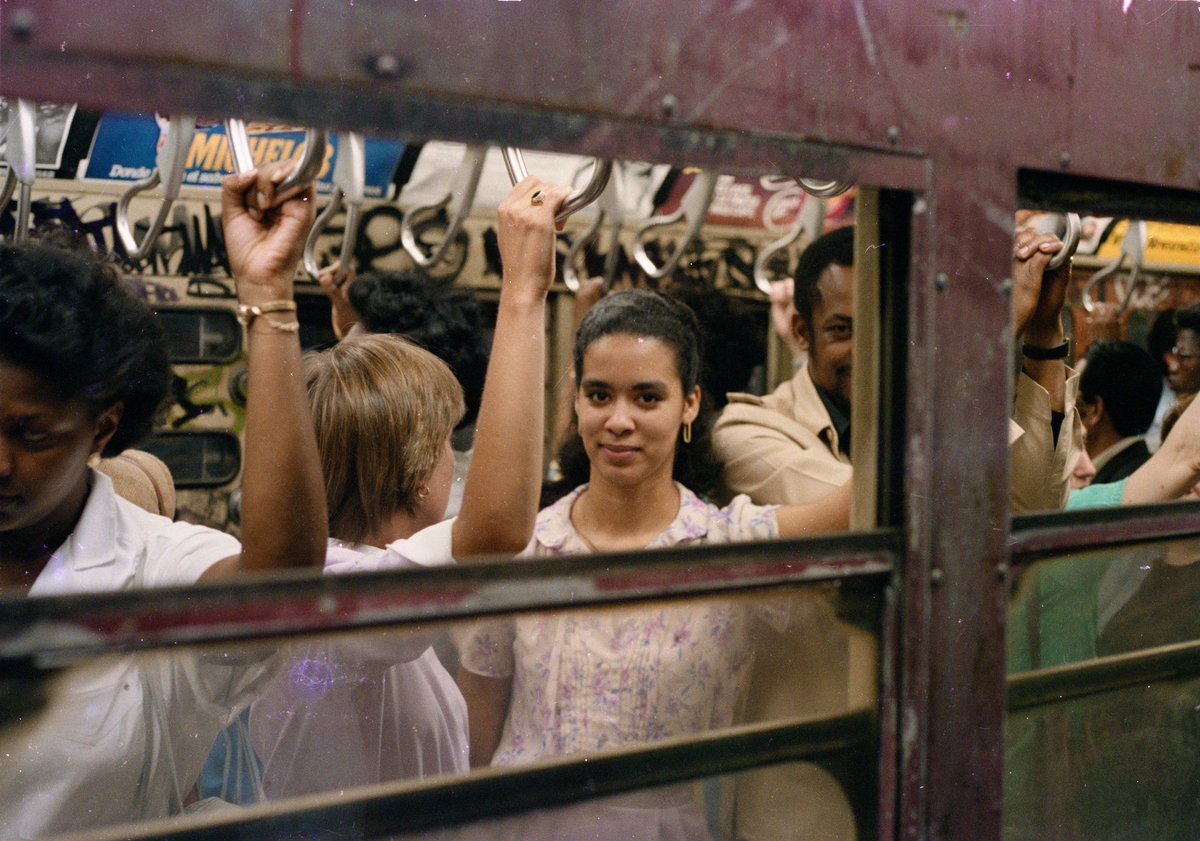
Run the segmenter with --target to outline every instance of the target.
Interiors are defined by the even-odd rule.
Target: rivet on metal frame
[[[31,40],[36,29],[37,20],[34,12],[29,9],[17,9],[10,14],[8,28],[10,34],[17,43],[25,43]]]
[[[396,79],[402,74],[403,64],[396,55],[388,53],[382,53],[369,58],[367,63],[370,71],[376,78],[385,79]]]

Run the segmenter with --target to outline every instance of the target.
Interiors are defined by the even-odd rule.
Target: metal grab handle
[[[583,189],[570,194],[556,217],[556,222],[562,222],[600,197],[607,185],[611,175],[613,164],[611,160],[595,159],[592,174],[587,185]],[[521,150],[515,147],[502,147],[502,156],[511,181],[514,186],[529,175]]]
[[[10,165],[3,186],[0,190],[0,210],[4,209],[11,199],[17,185],[17,180],[15,172]]]
[[[778,239],[761,249],[756,257],[753,269],[753,277],[756,287],[765,294],[770,295],[771,281],[767,274],[766,268],[771,258],[778,252],[791,246],[809,225],[804,212],[806,208],[802,205],[797,212],[797,216],[790,230]],[[823,229],[825,212],[823,203],[818,200],[816,217],[811,226],[813,235],[816,236]]]
[[[1066,232],[1063,240],[1064,246],[1048,263],[1047,268],[1053,270],[1060,268],[1063,264],[1073,257],[1077,250],[1081,233],[1081,222],[1079,214],[1068,212],[1066,216]]]
[[[325,154],[328,142],[328,135],[324,130],[306,129],[302,153],[297,166],[293,171],[277,188],[277,193],[282,194],[297,188],[304,188],[316,180],[324,163]],[[255,168],[253,157],[244,120],[237,118],[228,118],[225,122],[225,128],[231,159],[235,173],[245,173]]]
[[[1123,313],[1129,302],[1143,263],[1147,236],[1145,221],[1130,221],[1118,255],[1116,259],[1096,272],[1085,285],[1082,291],[1082,301],[1085,311],[1092,313],[1096,307],[1092,297],[1092,290],[1100,281],[1116,272],[1128,256],[1131,261],[1129,290],[1122,304],[1118,314]]]
[[[650,279],[661,279],[673,270],[686,250],[696,238],[703,225],[714,194],[718,176],[716,172],[702,171],[697,176],[680,203],[680,207],[672,214],[653,217],[645,221],[637,230],[633,249],[635,261]],[[686,216],[688,224],[684,237],[675,250],[662,266],[656,266],[645,250],[644,236],[654,229],[674,224]]]
[[[618,178],[610,180],[597,202],[598,214],[589,227],[572,242],[564,260],[562,273],[565,285],[574,293],[579,291],[581,281],[574,266],[578,256],[596,239],[604,223],[607,219],[611,224],[604,264],[603,289],[607,292],[614,284],[619,265],[620,245],[620,236],[623,223],[623,209],[619,188],[620,177],[618,172]]]
[[[449,246],[457,237],[473,205],[485,160],[487,150],[486,146],[471,145],[466,148],[462,159],[451,180],[451,187],[443,199],[432,205],[414,207],[404,215],[401,225],[400,236],[403,247],[418,267],[427,269],[433,267],[443,259]],[[429,255],[425,254],[413,230],[416,224],[432,217],[445,208],[456,198],[458,203],[443,239]]]
[[[157,156],[155,170],[149,178],[134,183],[122,194],[118,202],[115,221],[116,230],[129,259],[137,263],[147,257],[161,232],[174,201],[178,198],[185,171],[185,165],[198,118],[192,115],[171,115],[166,138]],[[139,244],[131,228],[129,218],[129,203],[136,194],[161,184],[163,185],[163,197],[157,214],[152,221],[143,241]]]
[[[31,190],[36,177],[36,129],[37,115],[36,104],[29,100],[17,99],[15,105],[10,104],[7,129],[6,154],[9,170],[3,192],[3,201],[0,206],[6,205],[16,187],[20,185],[17,203],[17,214],[13,238],[18,243],[28,238],[31,207]]]
[[[832,198],[846,193],[853,185],[848,183],[831,180],[821,180],[796,177],[797,182],[807,193],[816,198]]]
[[[344,203],[346,207],[346,216],[340,254],[340,264],[334,278],[334,286],[341,285],[350,272],[350,264],[358,234],[361,206],[365,200],[365,141],[363,135],[350,131],[340,139],[333,176],[334,190],[330,203],[317,218],[306,240],[303,255],[305,269],[314,281],[318,281],[320,270],[315,258],[315,244]]]
[[[328,204],[317,216],[306,240],[303,252],[303,261],[305,269],[314,281],[319,280],[320,268],[316,261],[315,250],[316,242],[328,226],[333,217],[342,209],[343,199],[341,191],[335,189]]]

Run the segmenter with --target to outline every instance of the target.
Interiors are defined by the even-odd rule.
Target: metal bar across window
[[[1009,677],[1007,709],[1011,711],[1061,702],[1129,687],[1200,675],[1200,641],[1191,641],[1025,673]]]
[[[0,600],[0,661],[36,657],[48,663],[106,652],[418,623],[438,619],[456,619],[517,610],[538,610],[750,591],[773,586],[834,581],[882,589],[893,568],[900,536],[892,531],[882,531],[839,538],[775,543],[706,546],[668,552],[573,556],[543,560],[338,576],[277,576],[244,582],[39,599],[9,597]]]
[[[1015,517],[1012,522],[1010,548],[1014,565],[1026,565],[1040,558],[1087,550],[1101,551],[1152,541],[1195,536],[1200,528],[1200,507],[1194,503],[1170,503],[1164,505],[1119,507],[1100,510],[1061,512]]]
[[[235,839],[351,837],[367,839],[502,816],[531,808],[561,806],[597,797],[735,772],[772,763],[823,759],[860,748],[872,748],[878,721],[874,709],[863,709],[817,721],[750,725],[587,757],[548,762],[527,768],[492,769],[452,780],[394,783],[291,800],[211,817],[174,818],[73,837],[75,841],[152,841],[203,841]]]

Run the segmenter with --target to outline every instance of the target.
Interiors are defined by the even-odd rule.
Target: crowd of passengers
[[[404,276],[323,277],[339,341],[327,350],[302,356],[293,293],[297,263],[314,216],[312,188],[276,195],[288,167],[281,163],[225,180],[221,217],[248,345],[241,537],[170,519],[172,491],[158,464],[128,450],[149,432],[171,384],[166,342],[153,314],[126,291],[114,263],[54,238],[0,245],[0,584],[37,597],[216,581],[264,570],[322,567],[329,574],[452,564],[473,558],[625,551],[838,533],[851,525],[854,276],[857,247],[852,227],[822,235],[803,252],[792,283],[776,285],[774,322],[797,357],[794,376],[767,396],[734,393],[717,418],[704,391],[704,332],[694,312],[677,298],[640,288],[601,295],[598,281],[581,289],[572,369],[553,434],[560,445],[553,482],[543,480],[546,299],[555,275],[555,217],[569,191],[530,176],[497,209],[502,288],[489,352],[471,296]],[[306,639],[276,650],[174,651],[96,661],[64,677],[47,708],[5,732],[0,757],[0,823],[6,838],[34,838],[222,806],[225,799],[277,798],[621,748],[757,720],[831,715],[873,703],[877,665],[874,635],[838,617],[836,591],[816,590],[754,601],[715,598],[590,612],[544,613],[479,622],[455,632],[452,653],[439,656],[434,633]],[[1013,512],[1151,502],[1183,497],[1200,479],[1200,409],[1177,410],[1150,447],[1141,442],[1158,412],[1163,370],[1133,345],[1095,346],[1080,377],[1069,365],[1062,316],[1070,270],[1046,268],[1063,245],[1055,235],[1019,226],[1013,244],[1013,338],[1022,353],[1009,434]],[[481,838],[708,839],[852,838],[862,830],[837,780],[818,764],[794,763],[740,776],[717,815],[689,784],[506,819],[476,830]],[[1181,311],[1160,358],[1175,394],[1200,388],[1200,319]],[[251,796],[206,798],[201,774],[217,743],[218,765],[246,756]],[[1010,659],[1047,665],[1036,640],[1010,645]]]

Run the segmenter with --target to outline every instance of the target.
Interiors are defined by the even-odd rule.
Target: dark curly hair
[[[373,271],[358,276],[349,288],[349,300],[367,332],[402,335],[434,354],[448,365],[463,388],[466,408],[461,425],[473,422],[479,410],[489,353],[480,303],[472,291],[458,287],[447,287],[419,271],[397,272]]]
[[[118,401],[124,406],[119,426],[101,455],[115,456],[149,434],[168,394],[172,374],[164,331],[154,313],[125,287],[115,264],[60,236],[47,234],[27,243],[0,243],[0,359],[27,369],[55,384],[62,394],[84,400],[97,414]]]
[[[575,340],[574,355],[576,387],[581,383],[584,354],[590,345],[604,336],[619,334],[656,338],[675,350],[676,365],[685,395],[701,383],[704,365],[704,352],[700,324],[694,312],[683,302],[658,292],[642,289],[633,289],[605,297],[590,309],[580,324]],[[713,412],[707,395],[701,387],[701,403],[698,415],[692,426],[692,441],[688,444],[677,443],[672,477],[703,498],[711,497],[718,485],[722,468],[711,450],[711,431]],[[546,505],[589,479],[590,465],[580,437],[572,429],[558,455],[562,480],[547,488],[542,501]]]

